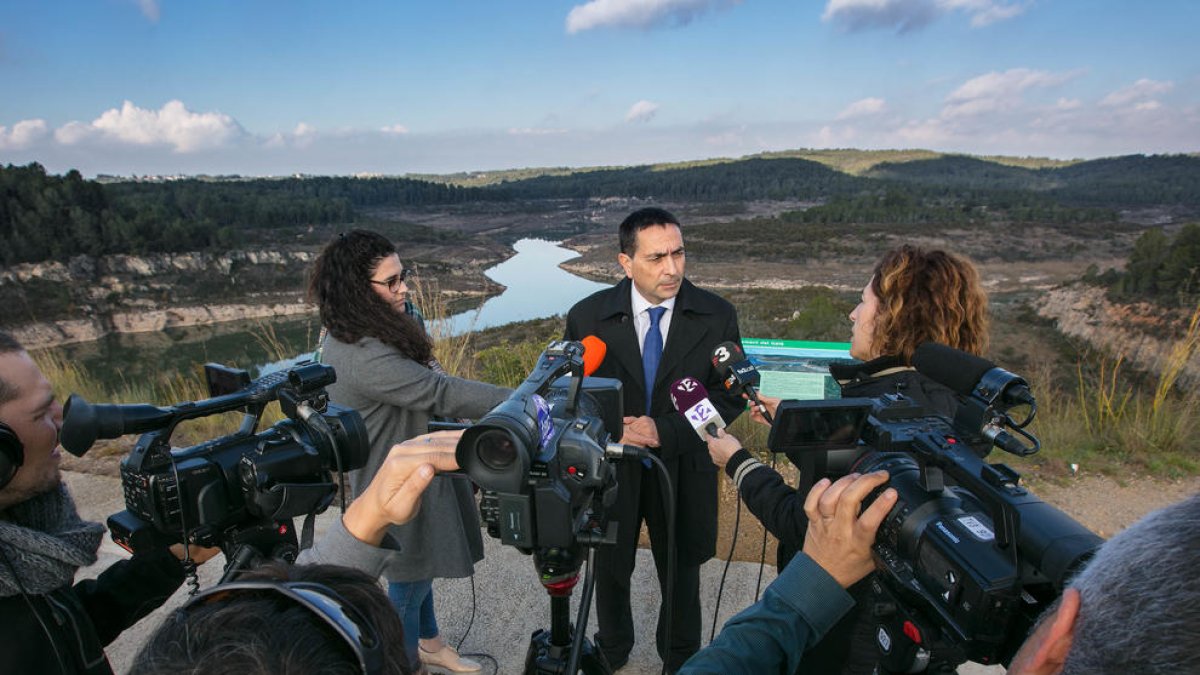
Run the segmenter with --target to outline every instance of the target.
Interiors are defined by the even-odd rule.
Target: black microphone
[[[773,419],[769,412],[759,399],[757,389],[761,380],[760,373],[746,357],[737,343],[730,341],[719,344],[713,351],[712,362],[714,367],[722,377],[726,390],[736,394],[746,393],[769,425],[773,423]]]
[[[912,357],[912,365],[923,375],[965,396],[971,396],[983,401],[990,406],[999,401],[1004,408],[1022,404],[1036,406],[1036,401],[1025,380],[985,359],[941,344],[926,342],[915,348]]]
[[[670,390],[670,397],[675,410],[684,415],[703,440],[706,432],[713,437],[717,436],[717,429],[724,428],[726,423],[709,399],[707,390],[696,378],[686,377],[674,383]]]

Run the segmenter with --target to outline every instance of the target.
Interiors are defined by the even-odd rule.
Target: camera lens
[[[509,433],[500,429],[490,429],[480,435],[476,443],[476,452],[478,457],[483,464],[494,471],[503,471],[509,468],[516,461],[518,450]]]

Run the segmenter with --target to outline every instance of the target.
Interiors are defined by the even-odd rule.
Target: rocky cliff
[[[1085,341],[1112,354],[1120,354],[1137,369],[1158,373],[1182,340],[1190,315],[1180,310],[1167,309],[1150,303],[1116,304],[1107,299],[1103,288],[1082,284],[1074,284],[1046,291],[1033,304],[1039,316],[1053,320],[1062,333]],[[1180,383],[1200,384],[1200,360],[1193,347],[1181,378]]]

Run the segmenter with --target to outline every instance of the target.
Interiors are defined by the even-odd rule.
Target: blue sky
[[[42,162],[53,173],[76,167],[85,174],[239,173],[249,175],[439,172],[542,166],[617,165],[718,157],[797,148],[919,148],[970,153],[1086,158],[1119,154],[1200,151],[1200,3],[1193,0],[611,0],[369,1],[4,0],[0,5],[0,163]]]

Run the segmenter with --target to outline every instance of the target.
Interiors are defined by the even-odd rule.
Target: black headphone
[[[220,583],[192,597],[176,611],[184,618],[184,626],[189,612],[198,606],[225,599],[232,593],[266,593],[279,595],[290,600],[309,611],[343,640],[356,657],[360,671],[364,675],[380,675],[383,671],[383,646],[375,627],[369,619],[332,589],[322,584],[313,582],[282,582],[250,580]]]
[[[6,424],[0,421],[0,488],[6,486],[17,470],[23,464],[24,454],[23,445],[15,432]]]

